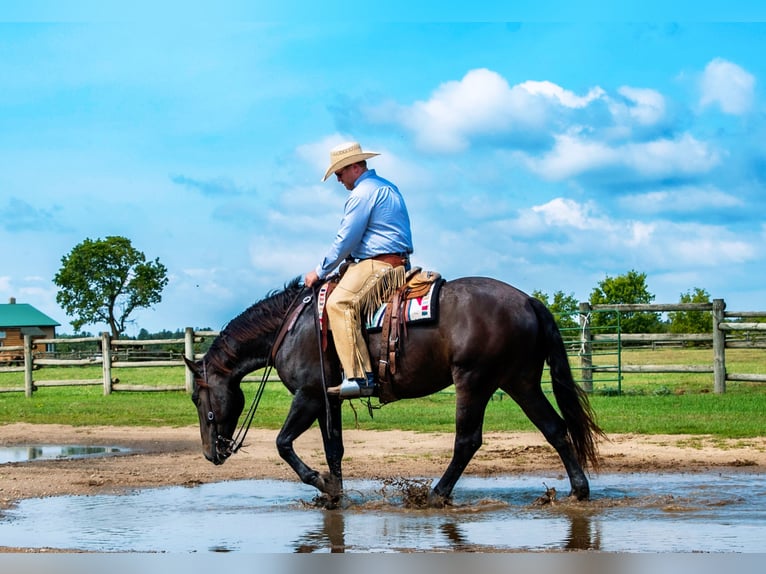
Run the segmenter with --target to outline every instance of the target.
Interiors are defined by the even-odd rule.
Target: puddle
[[[532,503],[550,487],[566,494],[569,483],[560,477],[538,476],[488,478],[462,477],[455,490],[454,506],[441,510],[414,510],[406,508],[399,496],[377,480],[346,480],[347,499],[341,510],[327,511],[311,507],[315,489],[293,481],[259,480],[231,481],[198,486],[138,490],[122,495],[71,496],[24,500],[0,516],[0,545],[13,547],[72,549],[101,552],[246,552],[250,553],[343,552],[453,552],[597,550],[608,552],[652,553],[731,552],[741,553],[766,552],[766,474],[654,474],[602,475],[591,479],[592,501],[584,503],[562,500],[541,507]]]
[[[113,446],[88,446],[66,445],[22,445],[9,447],[0,447],[0,464],[15,462],[26,462],[38,460],[65,459],[74,459],[127,453],[129,449]]]

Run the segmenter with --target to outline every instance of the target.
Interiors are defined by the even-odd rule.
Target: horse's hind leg
[[[570,496],[575,496],[579,501],[589,498],[589,485],[588,480],[578,460],[568,436],[567,428],[564,421],[544,395],[539,383],[527,386],[523,392],[506,386],[502,387],[520,406],[529,419],[542,433],[548,442],[552,445],[559,455],[565,467],[570,481],[571,489]]]
[[[341,462],[343,455],[343,449],[342,438],[339,432],[330,433],[332,441],[325,436],[325,430],[323,425],[323,437],[325,444],[326,454],[334,480],[328,480],[317,471],[309,467],[296,453],[293,446],[294,441],[307,430],[317,419],[324,420],[325,416],[324,412],[325,404],[322,397],[308,397],[301,388],[295,394],[287,417],[277,437],[276,443],[279,454],[290,466],[304,483],[313,486],[328,496],[332,502],[337,502],[342,488],[341,475]],[[332,416],[333,424],[340,424],[339,408],[337,416]],[[332,445],[328,451],[328,444]]]
[[[450,499],[452,490],[472,458],[482,444],[482,430],[485,410],[491,394],[485,397],[473,396],[466,389],[466,385],[456,384],[456,432],[452,459],[448,467],[437,484],[430,493],[429,506],[442,506]]]

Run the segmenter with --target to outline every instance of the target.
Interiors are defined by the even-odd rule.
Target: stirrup
[[[374,381],[370,379],[354,378],[352,379],[345,379],[340,385],[327,388],[328,394],[336,394],[343,398],[351,398],[368,397],[373,396],[375,389]]]

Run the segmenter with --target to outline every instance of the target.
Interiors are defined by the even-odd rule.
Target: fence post
[[[101,332],[101,339],[102,361],[103,393],[106,396],[111,394],[112,390],[112,379],[111,366],[112,362],[111,357],[111,347],[110,336],[108,332]]]
[[[726,387],[725,345],[725,332],[719,328],[719,324],[724,321],[724,311],[726,306],[723,299],[714,299],[712,312],[713,316],[713,352],[714,392],[720,394],[725,393]]]
[[[185,347],[184,354],[187,359],[194,362],[195,358],[194,347],[194,330],[190,327],[185,327]],[[191,393],[193,390],[193,382],[194,378],[193,374],[186,365],[184,369],[185,373],[185,388],[187,393]]]
[[[33,383],[33,354],[32,339],[30,335],[24,335],[24,351],[25,395],[27,399],[32,397],[34,388]]]
[[[591,307],[589,302],[580,302],[579,307],[579,323],[581,328],[580,339],[581,348],[579,353],[580,359],[581,377],[583,389],[588,392],[592,392],[593,388],[592,355],[592,335],[590,329],[590,319]]]

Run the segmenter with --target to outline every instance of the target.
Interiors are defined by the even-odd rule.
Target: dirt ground
[[[67,494],[97,494],[144,487],[197,484],[240,479],[276,478],[294,481],[298,478],[279,457],[275,446],[276,430],[251,429],[244,448],[221,466],[215,466],[203,458],[198,428],[76,427],[17,423],[0,426],[0,446],[44,445],[115,446],[130,450],[127,454],[72,460],[54,460],[0,464],[0,509],[9,507],[19,499]],[[766,437],[730,440],[696,436],[613,435],[599,445],[602,458],[601,472],[694,472],[736,469],[747,472],[766,472]],[[344,476],[348,478],[438,477],[448,465],[454,436],[450,433],[421,433],[396,431],[345,430]],[[483,445],[466,470],[465,475],[490,476],[537,472],[564,472],[559,458],[539,433],[490,432],[485,434]],[[296,442],[296,452],[311,466],[321,471],[326,470],[319,431],[315,427]]]

